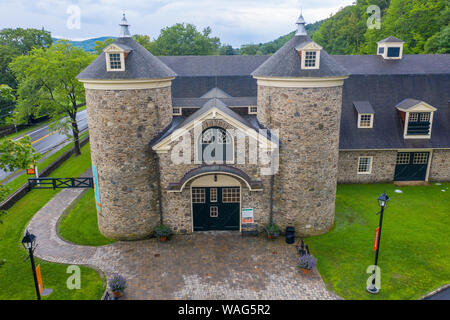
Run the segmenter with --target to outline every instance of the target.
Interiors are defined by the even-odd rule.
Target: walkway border
[[[438,293],[449,288],[450,288],[450,284],[447,284],[425,295],[418,300],[424,300],[432,296],[433,296]]]

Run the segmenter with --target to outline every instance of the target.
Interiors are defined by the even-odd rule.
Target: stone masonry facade
[[[444,181],[450,181],[450,167],[449,163],[450,155],[450,150],[446,149],[444,150],[433,150],[429,177],[429,181],[443,182]]]
[[[342,99],[342,86],[323,88],[286,88],[262,86],[258,86],[258,120],[269,128],[278,129],[280,138],[280,163],[279,170],[275,177],[274,194],[274,221],[281,226],[293,225],[300,236],[307,236],[320,234],[328,231],[333,226],[338,164],[339,131]]]
[[[97,167],[98,175],[98,183],[102,212],[98,216],[99,229],[105,236],[116,239],[125,240],[140,239],[148,236],[159,222],[158,178],[157,174],[158,166],[155,154],[149,150],[148,143],[172,121],[171,87],[164,88],[129,90],[102,90],[86,89],[86,96],[90,135],[92,162]]]

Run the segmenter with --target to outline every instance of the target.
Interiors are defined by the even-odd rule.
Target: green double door
[[[395,170],[395,174],[394,181],[424,181],[426,178],[430,153],[428,152],[399,152],[397,155],[397,161]]]
[[[193,217],[194,231],[223,230],[239,230],[240,214],[240,187],[196,187],[192,189],[192,197]]]

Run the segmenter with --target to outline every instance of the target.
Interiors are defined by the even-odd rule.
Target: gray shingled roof
[[[377,42],[378,43],[382,43],[397,42],[397,43],[400,42],[404,42],[404,41],[399,39],[392,36],[390,36]]]
[[[415,99],[411,99],[410,98],[406,99],[397,104],[395,107],[399,109],[407,110],[415,106],[420,103],[422,102],[420,101]]]
[[[238,107],[239,106],[257,106],[257,97],[231,97],[229,98],[219,98],[226,106]],[[210,98],[173,98],[172,103],[174,107],[200,107],[204,106],[206,102],[210,100]]]
[[[374,114],[375,112],[372,106],[369,101],[354,101],[353,104],[358,113],[365,114]]]
[[[208,99],[215,98],[231,98],[231,96],[230,95],[219,88],[216,87],[210,90],[200,97],[201,98],[210,98]]]
[[[447,68],[447,74],[424,75],[353,75],[344,81],[340,137],[340,149],[392,149],[425,148],[450,148],[450,126],[449,101],[450,75]],[[403,139],[404,128],[396,105],[406,99],[414,99],[420,101],[424,101],[437,109],[434,114],[432,128],[431,139]],[[369,101],[375,111],[373,129],[357,129],[357,115],[352,101],[365,101]]]
[[[382,57],[377,55],[337,55],[332,57],[352,75],[370,75],[374,74],[383,75],[396,75],[419,74],[448,74],[450,71],[450,54],[423,55],[403,55],[403,59],[393,60],[386,60]]]
[[[309,36],[295,36],[255,70],[252,74],[253,76],[274,77],[335,77],[348,75],[348,72],[342,67],[327,53],[323,50],[321,50],[320,57],[320,69],[301,69],[301,61],[298,52],[295,48],[312,41]]]
[[[143,47],[133,39],[129,37],[122,38],[118,38],[114,43],[122,47],[123,46],[127,47],[131,50],[126,59],[125,64],[125,71],[112,71],[108,72],[106,69],[106,61],[104,52],[97,57],[92,63],[77,76],[77,79],[90,80],[110,80],[133,79],[154,79],[175,77],[176,73],[157,58],[150,53]]]

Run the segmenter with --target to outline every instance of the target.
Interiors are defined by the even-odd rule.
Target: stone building
[[[296,35],[272,56],[195,56],[155,57],[130,37],[127,20],[123,17],[121,36],[77,77],[85,85],[99,227],[104,235],[111,238],[129,240],[149,237],[157,224],[165,223],[178,233],[212,230],[242,230],[250,222],[260,230],[271,221],[282,227],[294,226],[299,235],[306,236],[325,233],[333,226],[336,183],[365,183],[403,181],[450,181],[449,95],[450,55],[403,55],[403,41],[392,37],[379,41],[377,55],[356,56],[330,56],[306,34],[304,18],[300,15]]]

